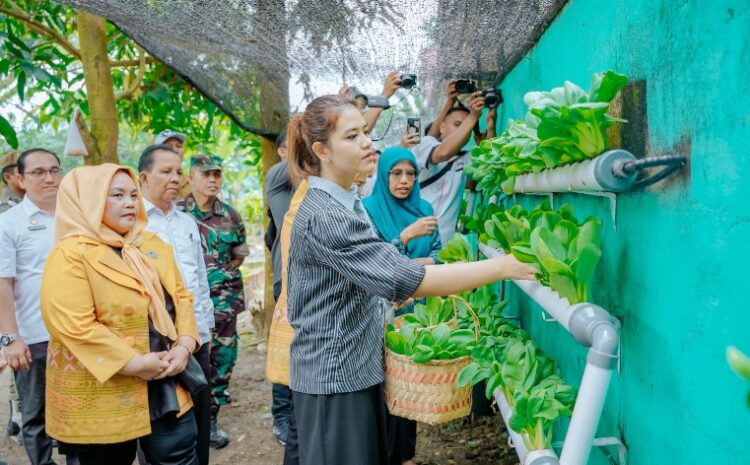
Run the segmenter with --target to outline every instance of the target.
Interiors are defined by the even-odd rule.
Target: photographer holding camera
[[[344,84],[340,89],[338,94],[343,97],[347,97],[353,99],[358,107],[364,111],[363,116],[370,131],[374,128],[380,116],[385,108],[372,106],[368,106],[369,97],[355,87]],[[398,89],[402,88],[402,77],[412,77],[414,75],[402,75],[396,71],[391,71],[386,77],[380,96],[384,97],[386,101],[395,94]],[[413,87],[413,83],[408,88]]]
[[[455,106],[459,91],[456,87],[456,81],[450,81],[447,86],[447,100],[439,116],[419,145],[413,150],[418,162],[420,172],[419,177],[422,197],[433,205],[438,221],[442,244],[447,243],[455,232],[464,188],[463,168],[470,160],[468,152],[461,150],[468,141],[485,105],[485,99],[482,92],[471,93],[468,109],[462,106]]]

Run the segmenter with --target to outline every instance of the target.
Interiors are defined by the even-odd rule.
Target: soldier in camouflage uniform
[[[25,193],[19,182],[19,178],[17,168],[17,159],[20,154],[18,151],[12,151],[0,158],[0,169],[2,173],[2,185],[0,188],[0,214],[20,203]],[[13,437],[18,443],[22,442],[21,427],[20,401],[15,386],[15,382],[10,382],[10,416],[6,428],[6,435]]]
[[[25,194],[19,183],[19,178],[17,170],[17,158],[20,153],[15,151],[5,154],[0,160],[0,170],[2,170],[2,175],[3,185],[0,189],[0,214],[19,203]]]
[[[220,406],[230,403],[229,383],[238,352],[237,315],[245,309],[242,277],[239,268],[248,252],[245,228],[241,218],[235,209],[218,198],[222,183],[221,158],[204,155],[196,155],[190,158],[190,175],[191,193],[183,200],[178,203],[178,208],[191,215],[197,222],[202,242],[211,297],[214,305],[216,326],[213,331],[211,351],[212,415],[212,429],[211,442],[213,447],[222,447],[228,443],[228,436],[217,426],[216,419]]]

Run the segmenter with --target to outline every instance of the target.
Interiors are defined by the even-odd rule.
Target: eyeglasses
[[[48,173],[52,178],[57,178],[63,175],[63,171],[60,167],[53,167],[48,170],[42,169],[36,169],[30,172],[26,171],[22,174],[29,177],[37,179],[45,179]]]
[[[401,179],[405,175],[408,180],[414,180],[418,173],[416,170],[409,170],[395,169],[388,172],[390,176],[397,179]]]

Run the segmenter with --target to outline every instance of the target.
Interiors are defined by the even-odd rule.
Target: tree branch
[[[138,58],[139,66],[138,73],[135,79],[128,89],[127,89],[114,95],[116,101],[120,99],[131,98],[134,92],[138,89],[142,82],[145,74],[146,58],[145,51],[138,46],[139,54],[139,60]]]
[[[140,59],[134,59],[132,60],[121,60],[111,61],[110,66],[113,68],[125,67],[140,66]],[[154,56],[148,56],[144,59],[146,64],[154,64],[159,62]]]
[[[47,36],[53,39],[65,50],[76,58],[80,60],[80,53],[62,34],[46,25],[36,21],[27,13],[20,8],[16,3],[11,0],[5,0],[2,4],[9,3],[12,9],[0,7],[0,12],[20,20],[29,26],[29,28],[39,34]]]

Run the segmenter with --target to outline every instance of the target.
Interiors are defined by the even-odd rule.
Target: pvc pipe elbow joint
[[[578,342],[590,348],[587,361],[602,368],[613,369],[619,357],[619,336],[612,316],[601,307],[588,303],[572,305],[570,312],[569,329],[571,333]]]

